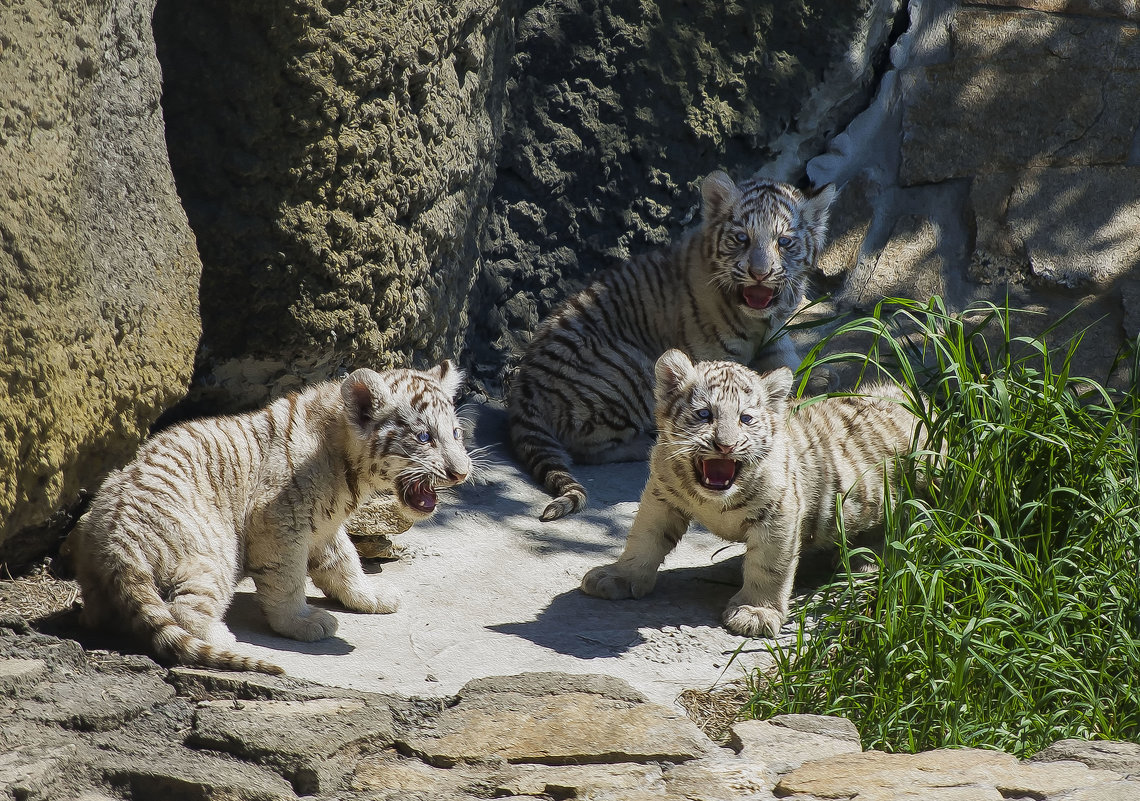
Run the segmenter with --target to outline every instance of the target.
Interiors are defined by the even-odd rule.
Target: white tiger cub
[[[134,462],[108,476],[68,542],[83,595],[82,621],[88,625],[131,626],[163,658],[207,667],[282,673],[276,665],[233,653],[234,638],[222,620],[240,577],[250,575],[271,629],[301,642],[318,640],[336,633],[335,617],[306,603],[306,573],[324,593],[355,612],[388,613],[396,610],[399,597],[392,591],[373,591],[341,523],[376,491],[393,491],[411,520],[430,516],[437,503],[436,489],[464,482],[471,468],[453,403],[463,376],[448,360],[428,371],[359,369],[340,382],[321,383],[279,399],[263,409],[242,415],[195,420],[167,430],[144,443]]]
[[[585,593],[609,599],[640,598],[654,589],[658,568],[694,519],[725,540],[745,543],[742,589],[729,600],[722,621],[734,633],[746,636],[775,636],[787,618],[791,590],[801,551],[834,546],[837,536],[836,501],[841,498],[844,528],[848,536],[881,530],[886,486],[893,494],[897,485],[897,456],[911,452],[917,442],[918,418],[902,405],[905,395],[894,385],[877,384],[860,396],[830,398],[792,410],[789,398],[794,374],[784,367],[762,376],[733,362],[692,362],[684,353],[671,349],[656,362],[656,417],[660,437],[650,456],[650,475],[623,552],[617,563],[591,569],[580,584]]]
[[[653,440],[653,365],[664,351],[677,347],[701,359],[726,359],[770,369],[784,365],[796,369],[801,363],[789,336],[772,339],[801,303],[808,274],[822,252],[835,188],[829,185],[809,194],[787,184],[754,177],[737,185],[726,173],[715,171],[702,180],[702,221],[670,248],[637,256],[597,276],[591,285],[568,299],[541,323],[527,347],[509,389],[510,442],[518,459],[552,496],[540,519],[551,521],[584,508],[587,489],[570,473],[570,461],[592,464],[645,459]]]

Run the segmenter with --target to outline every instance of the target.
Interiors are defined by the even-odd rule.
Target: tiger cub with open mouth
[[[276,633],[305,642],[333,636],[338,626],[333,615],[306,602],[306,574],[326,594],[352,611],[389,614],[398,607],[396,592],[371,588],[342,522],[375,492],[392,491],[411,520],[427,518],[437,506],[437,489],[464,482],[471,468],[453,402],[463,374],[447,361],[429,371],[358,369],[339,382],[322,383],[278,399],[262,410],[242,415],[200,419],[170,428],[144,443],[134,461],[107,477],[67,542],[83,596],[83,623],[130,628],[147,639],[159,657],[208,667],[281,673],[279,666],[233,653],[234,638],[222,620],[241,576],[251,576],[268,623]]]
[[[779,366],[798,367],[800,362],[789,336],[772,339],[802,302],[806,274],[821,253],[835,188],[829,185],[810,195],[784,183],[755,178],[736,184],[726,173],[716,171],[702,181],[703,220],[674,247],[633,258],[602,275],[545,319],[528,345],[509,387],[510,439],[515,455],[553,497],[540,516],[546,522],[583,509],[587,490],[570,474],[570,461],[591,464],[645,459],[653,442],[653,372],[655,360],[669,348],[679,348],[701,359],[726,359],[771,369]]]
[[[846,537],[881,531],[887,491],[893,496],[898,484],[899,458],[924,445],[917,417],[903,405],[907,396],[893,384],[876,384],[859,396],[830,398],[792,410],[789,398],[794,375],[785,367],[763,376],[732,362],[693,362],[682,352],[671,349],[656,363],[656,414],[660,437],[650,456],[650,475],[622,555],[616,563],[591,569],[580,584],[585,593],[609,599],[640,598],[654,589],[658,568],[694,519],[720,538],[747,544],[743,560],[743,588],[730,599],[722,620],[732,632],[746,636],[776,636],[787,617],[791,591],[801,552],[832,547],[838,537],[836,505],[840,499]]]

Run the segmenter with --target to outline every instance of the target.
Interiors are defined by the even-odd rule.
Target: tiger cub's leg
[[[232,571],[221,571],[226,575],[219,575],[206,570],[195,570],[193,566],[185,566],[168,603],[170,614],[186,631],[218,648],[224,649],[236,645],[236,639],[223,620],[231,601],[233,592]]]
[[[296,640],[310,642],[332,636],[337,630],[337,620],[327,611],[308,605],[306,596],[307,556],[306,536],[296,534],[287,538],[268,535],[249,538],[251,544],[247,551],[246,572],[254,579],[258,597],[270,627],[277,633]]]
[[[309,557],[309,574],[318,588],[350,610],[361,612],[385,614],[395,612],[399,605],[399,593],[389,588],[374,589],[369,583],[362,569],[356,549],[342,526],[327,544],[313,550]]]
[[[689,518],[658,497],[651,482],[644,492],[621,557],[615,563],[591,569],[584,577],[581,584],[582,591],[588,594],[612,600],[627,598],[640,598],[651,592],[655,585],[659,567],[668,553],[674,549],[687,529]]]
[[[787,525],[756,526],[749,532],[743,563],[743,588],[730,599],[723,616],[724,625],[733,633],[750,637],[765,636],[776,637],[787,617],[790,597],[800,551],[799,539],[793,526]]]

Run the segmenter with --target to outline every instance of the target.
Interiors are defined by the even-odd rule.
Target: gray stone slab
[[[712,753],[712,745],[683,714],[657,704],[633,702],[580,692],[538,696],[507,691],[479,696],[442,711],[428,728],[399,739],[398,748],[440,768],[497,759],[505,762],[555,765],[661,761],[682,762]]]
[[[844,717],[808,714],[786,714],[772,717],[766,721],[772,725],[800,732],[824,736],[853,743],[857,745],[861,743],[860,734],[854,723],[849,719]]]
[[[297,797],[292,787],[284,778],[265,769],[183,749],[154,753],[147,758],[127,757],[117,754],[99,755],[95,766],[109,782],[129,789],[131,799],[201,799],[205,801],[291,801]]]
[[[47,669],[45,661],[38,659],[7,658],[0,660],[0,694],[9,693],[24,685],[33,683],[43,677]]]
[[[393,719],[389,708],[350,698],[320,698],[304,701],[203,701],[195,711],[193,729],[186,741],[187,745],[231,753],[242,759],[272,766],[284,775],[300,793],[311,794],[328,791],[350,770],[349,766],[330,758],[350,745],[367,741],[370,747],[385,747],[393,741]]]
[[[729,744],[745,761],[762,766],[774,774],[784,774],[795,770],[808,761],[846,754],[858,753],[862,750],[858,739],[838,738],[824,733],[805,731],[778,725],[772,721],[741,721],[731,727]]]
[[[1130,274],[1140,266],[1140,233],[1135,222],[1140,209],[1140,167],[1106,166],[1101,167],[1028,170],[1018,175],[1008,201],[1006,223],[1010,237],[1024,247],[1034,278],[1056,286],[1072,288],[1107,284]]]
[[[32,720],[56,723],[65,727],[83,730],[103,731],[115,728],[175,696],[174,688],[162,680],[160,673],[127,673],[118,672],[75,675],[65,681],[44,685],[14,706],[13,714]]]
[[[1080,762],[1091,768],[1108,769],[1125,775],[1134,774],[1140,777],[1140,744],[1134,742],[1087,740],[1070,738],[1058,741],[1034,755],[1031,761],[1038,762],[1047,762],[1064,760]]]
[[[1048,797],[1047,801],[1137,801],[1140,797],[1140,781],[1120,780],[1077,789],[1057,795]]]
[[[73,767],[78,755],[85,750],[79,742],[28,745],[0,751],[0,798],[48,798],[52,784]]]
[[[774,792],[780,797],[799,794],[824,798],[858,797],[862,801],[894,801],[901,798],[922,798],[982,801],[1027,798],[1042,799],[1079,789],[1099,786],[1119,780],[1120,775],[1107,771],[1093,771],[1076,762],[1022,763],[1009,754],[979,749],[939,749],[918,754],[891,754],[875,751],[819,759],[808,762],[781,778]]]
[[[1133,25],[1114,21],[962,8],[955,12],[951,27],[953,59],[947,63],[906,71],[914,87],[903,105],[900,183],[911,185],[1030,167],[1123,164],[1129,155],[1136,128],[1135,110],[1140,103],[1140,81],[1135,80]]]

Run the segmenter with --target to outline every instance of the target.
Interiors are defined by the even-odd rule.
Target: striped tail
[[[275,664],[216,647],[194,635],[181,626],[173,616],[151,582],[135,571],[120,568],[112,578],[126,606],[135,610],[135,624],[142,634],[148,636],[157,655],[175,662],[220,670],[251,671],[280,675],[286,671]]]
[[[515,454],[532,475],[554,498],[546,507],[540,517],[542,521],[549,522],[579,511],[585,506],[587,496],[585,487],[577,481],[569,471],[570,457],[564,446],[549,431],[539,427],[534,421],[512,414],[510,425],[510,440]]]

